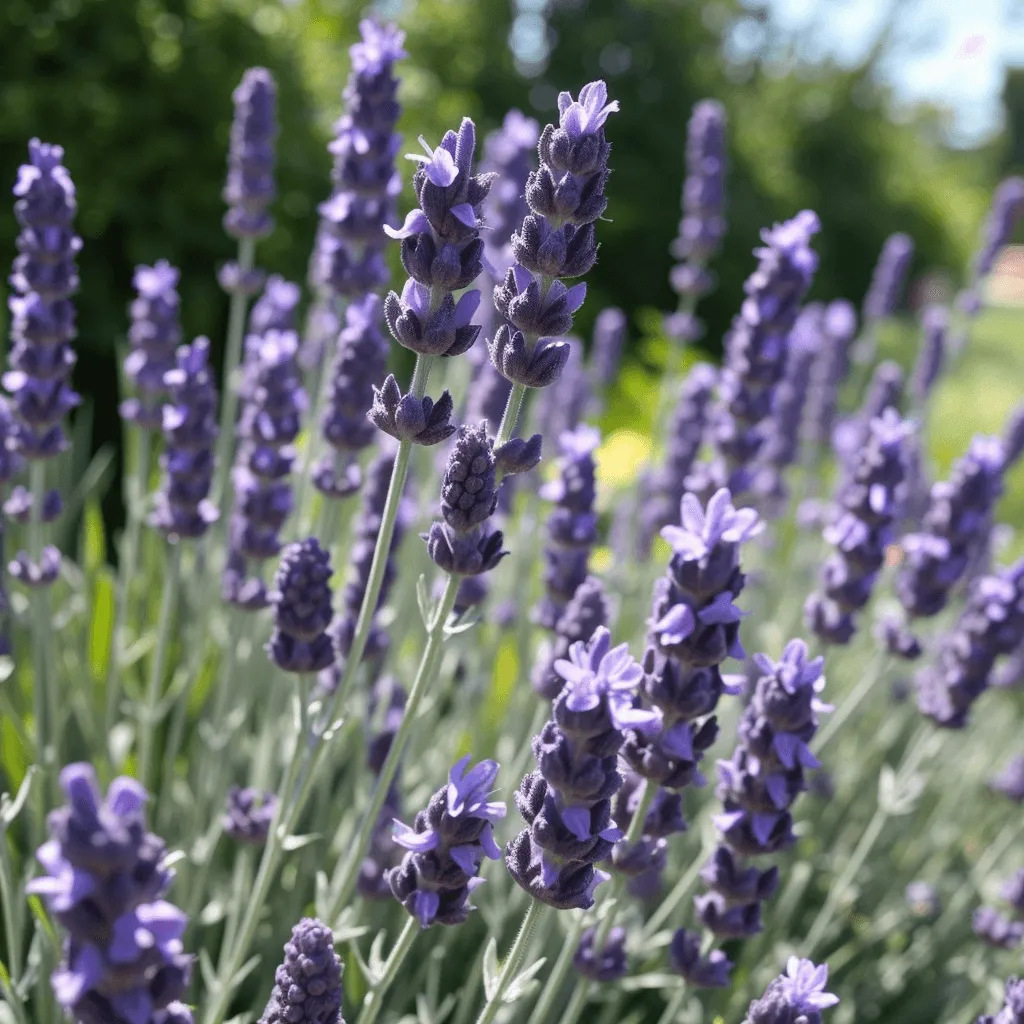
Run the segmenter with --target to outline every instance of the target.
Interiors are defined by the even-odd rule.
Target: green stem
[[[688,894],[694,885],[698,877],[704,861],[704,857],[695,857],[688,871],[679,880],[652,916],[643,930],[643,936],[645,940],[649,939],[662,928]]]
[[[560,1024],[574,1024],[585,1007],[590,994],[590,985],[588,979],[581,979],[574,988],[573,994],[568,1005],[560,1018]]]
[[[16,892],[5,827],[0,830],[0,899],[2,907],[7,953],[8,969],[12,986],[16,986],[21,977],[22,959],[22,945],[21,922],[16,915],[15,908],[20,906],[19,898]]]
[[[121,688],[121,671],[128,611],[138,555],[144,502],[148,486],[151,440],[148,431],[136,429],[132,431],[135,438],[137,455],[132,473],[126,483],[128,521],[126,527],[120,561],[116,596],[117,604],[111,649],[109,657],[106,687],[106,702],[105,725],[108,736],[116,720]]]
[[[417,920],[410,916],[387,959],[380,977],[371,987],[364,998],[362,1011],[358,1019],[358,1024],[374,1024],[378,1017],[383,1006],[383,999],[411,949],[419,930]]]
[[[278,792],[280,796],[263,851],[255,880],[247,897],[246,911],[232,941],[230,952],[223,959],[217,975],[216,993],[204,1018],[205,1024],[221,1024],[227,1013],[235,987],[234,980],[250,947],[268,891],[276,874],[284,848],[284,841],[298,820],[311,788],[309,784],[313,772],[309,771],[303,776],[304,782],[297,784],[305,764],[309,762],[311,753],[323,747],[323,742],[312,748],[308,740],[308,699],[310,683],[305,676],[299,676],[300,730],[295,740],[295,746]]]
[[[560,992],[574,959],[584,927],[585,915],[579,912],[569,932],[565,937],[559,956],[529,1019],[529,1024],[548,1024],[554,1004]]]
[[[217,445],[216,483],[212,498],[219,508],[227,505],[231,449],[237,412],[237,378],[242,357],[242,349],[249,296],[241,289],[231,294],[223,370],[221,379],[222,395],[220,426]],[[238,266],[243,274],[253,268],[256,242],[250,238],[239,239],[237,259]]]
[[[546,908],[545,904],[535,900],[531,900],[516,937],[506,959],[501,968],[494,991],[487,1000],[475,1024],[492,1024],[502,1004],[504,995],[510,983],[519,971],[529,945],[534,930]]]
[[[686,987],[682,983],[673,994],[666,1006],[665,1010],[659,1019],[658,1024],[674,1024],[678,1019],[686,997]]]
[[[459,576],[448,573],[444,591],[429,626],[427,639],[414,682],[407,699],[401,724],[396,732],[383,766],[376,780],[369,805],[363,816],[359,832],[349,851],[341,875],[332,887],[327,923],[334,922],[352,896],[361,866],[372,839],[382,807],[416,723],[417,712],[423,697],[435,681],[444,639],[444,629],[455,602],[459,584]]]
[[[510,440],[514,434],[526,394],[526,386],[519,383],[513,383],[494,444],[495,449],[499,448]]]
[[[139,724],[139,756],[138,779],[148,791],[152,788],[152,767],[154,763],[154,746],[156,734],[156,719],[166,668],[171,638],[175,607],[177,603],[180,581],[181,543],[169,545],[157,630],[157,644],[152,663],[143,711]]]
[[[412,446],[411,441],[401,441],[396,456],[368,580],[361,605],[350,650],[346,658],[345,666],[326,719],[328,723],[335,719],[344,706],[362,660],[383,582],[398,513],[407,476]],[[410,393],[419,398],[423,397],[434,357],[418,355],[410,387]]]

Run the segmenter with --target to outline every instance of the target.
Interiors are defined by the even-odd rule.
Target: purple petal
[[[583,840],[590,838],[590,826],[591,816],[589,808],[575,807],[568,807],[560,812],[563,823],[578,839]]]
[[[439,895],[433,891],[417,890],[414,896],[414,912],[422,927],[428,927],[436,915],[439,905]]]
[[[456,205],[451,208],[451,212],[453,216],[467,227],[473,229],[477,227],[478,223],[476,215],[471,204],[466,203]]]
[[[421,209],[417,208],[412,210],[407,214],[401,227],[396,229],[387,224],[383,224],[383,230],[387,236],[398,241],[416,234],[426,233],[430,230],[429,222]]]
[[[449,848],[449,853],[452,859],[467,876],[474,876],[477,870],[477,859],[481,848],[475,843],[455,846]]]
[[[455,310],[455,327],[463,327],[469,324],[481,301],[481,294],[479,290],[474,289],[464,293],[457,302]]]
[[[408,826],[393,818],[392,835],[393,841],[398,845],[415,852],[425,852],[435,849],[438,845],[438,836],[433,830],[429,829],[422,833],[418,833]]]

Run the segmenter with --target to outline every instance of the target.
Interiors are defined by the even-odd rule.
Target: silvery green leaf
[[[202,975],[205,989],[208,991],[215,991],[217,988],[217,973],[209,954],[206,949],[201,947],[199,950],[199,957],[200,971]]]
[[[627,991],[635,991],[653,989],[663,989],[670,990],[678,987],[683,983],[679,976],[671,974],[656,972],[647,973],[621,979],[618,983],[619,987]]]
[[[141,636],[123,652],[120,662],[122,668],[130,667],[148,655],[155,646],[156,642],[156,633],[155,629],[150,629]]]
[[[17,1022],[13,1009],[5,1002],[0,1001],[0,1024],[17,1024]]]
[[[890,765],[886,764],[880,769],[878,787],[878,799],[879,807],[887,814],[893,813],[891,809],[896,801],[896,774]]]
[[[357,942],[350,942],[350,948],[351,952],[356,961],[362,975],[368,985],[374,984],[373,973],[363,956]],[[335,936],[337,941],[337,932]]]
[[[9,656],[0,656],[0,683],[5,682],[13,674],[15,665],[13,659]]]
[[[22,809],[30,793],[32,784],[38,770],[37,766],[33,765],[28,768],[17,793],[12,801],[6,793],[0,796],[0,822],[3,826],[7,826],[14,822]]]
[[[369,933],[369,927],[358,925],[352,908],[348,907],[343,911],[332,928],[335,946],[339,946],[347,942],[352,942],[354,948],[354,940],[359,939]]]
[[[161,867],[167,869],[173,868],[178,864],[187,859],[184,850],[173,850],[166,854],[161,863]]]
[[[321,870],[316,872],[315,881],[314,904],[316,911],[316,916],[322,920],[326,919],[327,915],[327,910],[330,901],[329,890],[330,886],[328,877],[324,871]]]
[[[450,1015],[457,1004],[457,1000],[455,995],[449,993],[434,1012],[434,1016],[432,1024],[442,1024]]]
[[[429,628],[432,610],[427,588],[425,574],[420,574],[417,581],[416,589],[417,601],[419,610],[424,626]]]
[[[124,763],[134,743],[135,731],[130,722],[122,722],[117,724],[110,730],[107,743],[109,755],[113,765],[119,766]]]
[[[534,978],[548,960],[542,957],[519,974],[508,986],[503,996],[503,1003],[510,1004],[528,995],[539,986],[539,982]]]
[[[434,1024],[437,1019],[436,1015],[432,1012],[428,1003],[425,997],[422,993],[417,993],[416,998],[416,1018],[419,1024]]]
[[[321,838],[319,832],[298,836],[294,835],[286,836],[282,842],[283,851],[290,852],[300,849]]]
[[[485,950],[482,964],[484,988],[487,999],[491,1000],[497,990],[500,973],[497,955],[497,940],[492,936],[489,940]]]
[[[205,926],[209,926],[215,924],[224,919],[226,913],[226,909],[222,901],[215,899],[209,902],[202,910],[199,915],[200,923]]]
[[[478,624],[479,620],[475,618],[468,621],[458,623],[454,625],[444,625],[444,633],[446,637],[451,637],[466,632]]]
[[[256,967],[261,962],[261,957],[257,954],[245,962],[231,980],[231,987],[234,988],[240,985]]]
[[[371,984],[376,984],[383,976],[385,961],[383,954],[383,947],[386,936],[386,932],[382,929],[376,934],[370,947],[368,963]]]
[[[229,1019],[225,1024],[251,1024],[254,1018],[254,1014],[250,1012],[244,1012]]]

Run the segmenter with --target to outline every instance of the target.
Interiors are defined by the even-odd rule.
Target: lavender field
[[[22,142],[15,180],[0,442],[0,1024],[549,1024],[1024,1024],[1024,632],[1024,310],[992,302],[991,281],[1024,216],[1024,178],[1007,173],[942,234],[892,218],[864,283],[836,258],[855,236],[831,198],[750,224],[744,114],[709,89],[670,126],[676,162],[648,170],[672,183],[668,254],[640,251],[635,173],[646,114],[615,89],[627,66],[559,82],[547,105],[522,66],[523,99],[485,131],[461,111],[437,127],[461,94],[453,84],[419,125],[403,131],[423,98],[422,23],[375,9],[360,18],[316,196],[315,241],[297,257],[294,170],[301,147],[288,82],[256,63],[235,82],[221,176],[209,179],[232,258],[170,246],[113,283],[89,261],[89,244],[112,246],[74,172],[80,155],[41,121]],[[102,291],[130,290],[108,377],[91,305]],[[646,265],[665,261],[672,304],[630,298]],[[202,276],[224,293],[222,317],[191,282]]]

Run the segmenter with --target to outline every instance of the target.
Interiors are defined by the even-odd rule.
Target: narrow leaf
[[[484,987],[487,999],[491,1000],[497,991],[500,972],[497,955],[497,940],[492,936],[485,949],[482,966]]]

